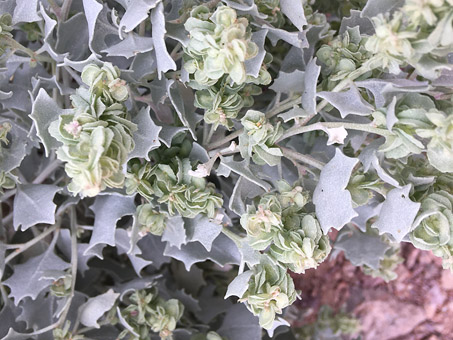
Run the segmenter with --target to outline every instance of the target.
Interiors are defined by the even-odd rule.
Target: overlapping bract
[[[281,314],[283,309],[293,303],[297,297],[297,293],[292,279],[285,269],[275,265],[270,261],[264,261],[253,268],[253,273],[247,290],[239,301],[245,302],[247,307],[253,314],[258,316],[260,324],[263,328],[271,328],[275,318],[275,314]]]
[[[443,258],[443,266],[453,271],[453,194],[442,190],[429,195],[422,201],[421,209],[415,222],[416,228],[410,233],[410,240],[415,247],[425,250],[431,250],[437,256]]]
[[[144,197],[151,201],[155,196],[158,203],[163,203],[167,205],[169,214],[174,215],[177,211],[182,217],[193,218],[199,214],[203,214],[211,218],[216,217],[217,209],[222,206],[223,201],[220,195],[216,193],[214,185],[208,182],[203,178],[193,176],[188,173],[193,169],[189,159],[177,159],[169,164],[157,164],[152,167],[149,163],[141,164],[137,163],[133,165],[128,173],[128,178],[126,186],[129,193],[137,192]]]
[[[244,117],[240,120],[244,128],[244,132],[239,138],[239,147],[241,154],[244,158],[252,158],[255,163],[262,165],[267,164],[273,166],[280,164],[281,158],[283,155],[279,147],[275,145],[276,141],[282,136],[283,130],[279,122],[274,126],[269,122],[264,113],[253,110],[248,110]]]
[[[246,81],[246,75],[244,62],[257,54],[258,50],[257,45],[250,40],[251,34],[248,28],[249,24],[247,18],[238,18],[235,10],[226,6],[219,6],[212,15],[208,7],[201,5],[191,11],[191,17],[185,22],[184,26],[190,35],[190,39],[185,51],[186,55],[184,67],[193,77],[194,82],[203,87],[213,86],[224,74],[228,75],[233,82],[239,85]]]
[[[280,193],[266,195],[261,198],[256,206],[252,205],[247,206],[247,213],[241,216],[241,225],[246,230],[249,243],[254,249],[262,251],[270,246],[268,255],[273,258],[275,262],[297,273],[303,273],[306,269],[315,268],[326,259],[331,249],[328,237],[323,234],[319,223],[313,215],[304,212],[303,209],[308,200],[307,194],[297,185],[293,187],[282,180],[279,184]]]
[[[119,70],[107,62],[100,68],[95,65],[87,65],[82,72],[82,79],[90,88],[79,88],[76,94],[71,97],[74,108],[73,113],[61,115],[58,120],[52,123],[49,129],[50,134],[64,145],[57,150],[57,157],[64,162],[66,172],[72,181],[67,188],[74,194],[80,193],[85,196],[94,196],[106,188],[119,188],[123,187],[125,176],[123,169],[129,154],[134,149],[133,132],[138,128],[129,119],[126,108],[122,102],[127,99],[127,88],[124,82],[119,77]]]
[[[150,338],[153,332],[158,334],[162,340],[169,340],[173,338],[172,334],[176,327],[184,312],[184,307],[182,303],[175,299],[165,300],[159,296],[157,288],[153,287],[146,290],[139,290],[135,291],[128,297],[129,305],[120,311],[125,321],[131,326],[135,333],[139,335],[138,337],[131,333],[127,329],[120,334],[120,339],[129,334],[131,338],[137,340]]]

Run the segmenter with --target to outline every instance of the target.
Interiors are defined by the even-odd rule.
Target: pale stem
[[[60,225],[60,221],[59,220],[56,224],[50,227],[44,231],[39,235],[26,243],[14,245],[9,245],[11,246],[15,246],[16,250],[5,258],[5,264],[9,262],[17,256],[23,252],[37,243],[42,240],[50,234],[59,229]]]
[[[342,127],[346,129],[361,131],[377,134],[386,137],[392,136],[393,133],[385,129],[377,128],[368,124],[362,124],[342,122],[319,122],[314,124],[305,126],[296,126],[288,130],[281,136],[277,142],[281,141],[294,135],[301,134],[307,132],[318,130],[323,130],[326,128],[337,128]]]
[[[42,172],[34,179],[32,183],[34,184],[38,184],[43,182],[46,178],[56,170],[62,163],[60,160],[56,159],[49,164],[48,164],[46,168],[44,168]]]
[[[71,280],[72,278],[71,285],[71,292],[67,302],[66,303],[65,308],[59,319],[60,325],[63,325],[65,321],[70,308],[75,291],[75,287],[77,274],[78,259],[77,244],[77,228],[75,207],[71,206],[69,210],[70,221],[71,233]]]
[[[310,156],[302,154],[285,147],[279,146],[284,156],[290,159],[291,160],[295,160],[312,166],[320,170],[322,170],[325,165],[323,162],[321,162]]]

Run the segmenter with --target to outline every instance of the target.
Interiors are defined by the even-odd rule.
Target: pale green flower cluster
[[[146,203],[138,206],[136,212],[137,216],[137,220],[140,226],[140,234],[145,235],[149,233],[156,235],[161,236],[165,228],[167,219],[167,215],[165,212],[161,212],[155,209],[154,205],[150,203]]]
[[[270,248],[269,255],[279,262],[288,267],[288,269],[296,273],[304,273],[306,269],[315,268],[326,259],[331,250],[330,242],[327,236],[323,234],[319,224],[315,217],[309,214],[301,214],[287,217],[290,223],[285,223],[286,230],[278,234]]]
[[[177,211],[182,217],[193,218],[199,214],[203,214],[211,218],[216,216],[217,209],[221,207],[223,203],[221,195],[217,194],[214,185],[208,182],[203,178],[190,175],[193,170],[188,158],[184,159],[175,158],[170,164],[158,164],[151,166],[148,162],[142,165],[137,163],[131,167],[128,173],[126,187],[128,193],[138,192],[142,196],[150,200],[157,198],[157,203],[163,203],[167,205],[169,214],[174,215]]]
[[[231,129],[237,116],[242,108],[252,106],[254,102],[253,96],[261,94],[261,88],[256,85],[268,85],[272,79],[265,66],[273,59],[267,55],[257,77],[246,75],[244,62],[257,54],[258,46],[250,40],[251,35],[246,18],[238,18],[235,10],[226,6],[219,6],[212,15],[208,8],[202,5],[191,10],[191,17],[186,21],[185,26],[190,35],[189,43],[185,50],[185,69],[192,75],[189,85],[196,90],[195,106],[205,110],[204,118],[207,124],[213,124],[214,129],[221,125]]]
[[[369,59],[372,54],[364,47],[367,40],[366,36],[360,34],[359,26],[351,28],[348,27],[342,36],[337,36],[329,42],[318,49],[316,55],[321,63],[325,66],[322,70],[323,76],[323,83],[322,85],[325,90],[332,90],[339,81],[349,77]],[[362,76],[366,77],[367,75]]]
[[[400,66],[411,65],[423,76],[427,78],[434,78],[442,67],[448,63],[446,57],[453,47],[453,37],[445,31],[452,31],[453,2],[449,0],[407,0],[404,5],[395,12],[392,16],[380,14],[372,19],[375,29],[375,34],[366,41],[365,48],[375,55],[367,62],[371,68],[380,67],[387,69],[392,73],[399,74]]]
[[[264,260],[252,269],[253,273],[246,291],[239,301],[245,302],[247,307],[253,314],[258,316],[260,325],[264,328],[268,329],[272,327],[276,314],[281,314],[283,309],[293,303],[297,297],[297,293],[295,289],[293,280],[284,268],[275,265],[270,261]]]
[[[443,112],[436,109],[432,109],[425,114],[425,115],[431,124],[432,122],[433,128],[427,129],[417,129],[416,133],[423,138],[429,138],[430,140],[427,146],[427,155],[430,162],[437,170],[444,172],[453,172],[453,108],[449,108],[447,111]]]
[[[443,259],[443,266],[447,269],[453,270],[453,194],[443,190],[432,193],[422,200],[419,214],[414,222],[415,228],[410,234],[410,239],[413,245],[418,248],[424,250],[431,250],[433,254]]]
[[[122,309],[121,313],[126,322],[131,326],[134,331],[138,336],[134,335],[127,329],[122,332],[119,337],[120,339],[129,334],[130,339],[141,340],[149,339],[153,336],[151,332],[158,333],[161,340],[168,340],[173,339],[172,335],[176,327],[184,312],[184,307],[181,302],[175,299],[165,300],[159,296],[157,288],[153,287],[149,289],[134,291],[128,298],[129,304],[126,308]]]
[[[385,197],[386,191],[384,184],[376,174],[368,172],[368,173],[358,172],[354,175],[351,178],[346,189],[350,192],[352,200],[353,206],[356,207],[364,205],[368,203],[370,199],[374,198],[374,192],[380,193]]]
[[[258,205],[247,205],[247,212],[241,216],[241,225],[246,230],[249,243],[254,249],[262,251],[270,246],[268,255],[285,268],[297,273],[303,273],[306,269],[315,268],[326,259],[331,249],[328,237],[322,233],[321,227],[314,216],[303,212],[303,208],[308,200],[308,196],[299,185],[292,187],[282,180],[279,184],[279,194],[267,194],[260,199]]]
[[[8,48],[9,44],[2,39],[3,37],[7,38],[11,38],[12,36],[11,32],[12,30],[12,18],[10,14],[9,13],[5,13],[0,15],[0,57],[4,54],[6,49]]]
[[[251,34],[248,28],[248,20],[245,18],[238,18],[235,10],[227,6],[220,5],[212,15],[208,7],[202,5],[195,8],[191,11],[191,17],[186,21],[184,25],[190,36],[189,42],[185,49],[186,56],[184,67],[193,77],[194,81],[199,85],[207,87],[214,85],[217,81],[225,75],[229,75],[232,81],[239,85],[246,81],[246,75],[244,62],[248,59],[252,58],[258,53],[258,46],[250,40]]]
[[[222,79],[218,84],[203,90],[197,91],[195,95],[195,106],[205,110],[204,119],[206,123],[213,124],[215,129],[220,125],[224,126],[230,129],[234,126],[234,118],[236,118],[242,108],[253,106],[254,101],[253,96],[261,94],[261,88],[253,84],[231,85],[224,83],[226,79]]]
[[[264,113],[253,110],[248,110],[244,117],[241,120],[244,130],[243,134],[239,136],[239,147],[242,157],[247,158],[251,157],[256,164],[262,165],[266,164],[273,166],[280,164],[283,155],[279,147],[275,145],[276,141],[283,135],[283,129],[279,122],[274,126],[269,122]]]
[[[366,275],[369,275],[375,278],[377,277],[382,278],[385,282],[389,282],[397,278],[397,274],[395,271],[399,264],[403,263],[404,261],[400,254],[400,248],[399,244],[393,244],[385,253],[383,258],[380,261],[378,270],[365,265],[362,266],[361,269]]]
[[[76,94],[71,97],[74,108],[73,113],[61,115],[57,121],[52,122],[49,129],[50,134],[63,144],[57,151],[58,158],[64,162],[67,175],[72,178],[72,182],[68,185],[68,189],[74,194],[80,193],[84,196],[94,196],[106,188],[123,188],[125,176],[123,168],[129,154],[134,149],[133,132],[138,128],[129,119],[126,108],[122,101],[127,99],[128,91],[124,81],[119,78],[120,74],[119,70],[110,63],[105,63],[101,68],[95,65],[87,65],[82,72],[82,79],[90,88],[79,88]]]
[[[403,97],[397,104],[395,108],[395,116],[397,119],[392,128],[393,135],[386,137],[386,143],[380,147],[380,151],[385,153],[386,158],[401,158],[410,155],[419,154],[425,150],[425,146],[417,136],[429,140],[426,146],[427,155],[431,165],[438,170],[445,173],[449,172],[453,172],[453,107],[451,101],[438,101],[439,105],[442,109],[438,109],[433,101],[428,96],[415,93],[411,93]],[[380,111],[373,112],[375,126],[386,127],[386,114]]]

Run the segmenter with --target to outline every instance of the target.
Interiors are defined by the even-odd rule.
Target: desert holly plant
[[[453,270],[453,6],[452,0],[319,0],[136,0],[3,0],[0,7],[0,339],[107,339],[242,340],[312,338],[328,329],[332,337],[357,332],[357,321],[345,313],[336,315],[325,306],[318,323],[306,331],[291,329],[286,308],[305,296],[292,280],[340,253],[366,274],[389,282],[397,277],[401,245],[407,242],[440,258],[446,270]]]

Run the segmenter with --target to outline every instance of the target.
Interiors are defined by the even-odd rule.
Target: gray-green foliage
[[[400,243],[406,241],[443,259],[444,267],[452,270],[453,182],[453,116],[451,51],[453,47],[453,2],[449,0],[349,0],[331,1],[255,0],[190,0],[84,1],[0,0],[0,194],[2,220],[0,234],[0,280],[3,285],[0,303],[0,339],[35,339],[126,338],[133,339],[166,338],[200,340],[262,340],[265,327],[269,338],[286,338],[285,310],[299,294],[291,276],[322,265],[331,252],[332,227],[338,230],[333,252],[344,251],[345,258],[368,274],[390,280],[396,277]],[[338,337],[357,325],[353,319],[323,309],[314,336]]]

